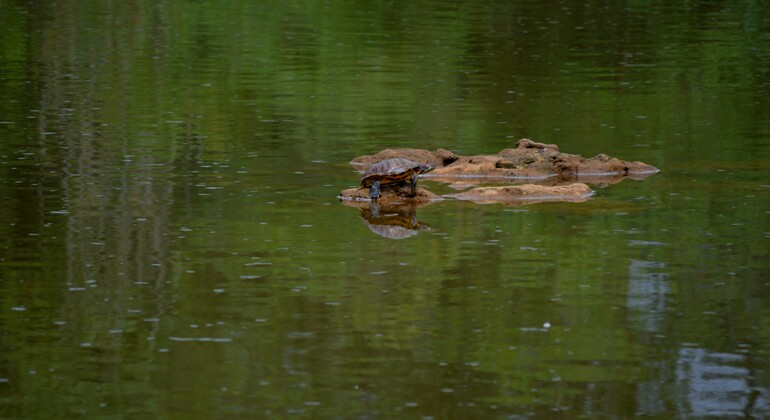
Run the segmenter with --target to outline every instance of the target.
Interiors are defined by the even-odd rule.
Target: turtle
[[[407,181],[411,184],[412,196],[416,195],[416,184],[418,175],[432,171],[436,167],[431,164],[423,164],[402,158],[392,158],[379,161],[371,165],[366,171],[361,179],[361,188],[370,188],[369,195],[372,201],[377,201],[380,196],[380,190],[381,186],[398,184]]]

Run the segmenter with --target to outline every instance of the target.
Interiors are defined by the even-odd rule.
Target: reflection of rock
[[[378,235],[391,239],[402,239],[410,237],[417,234],[419,230],[429,230],[430,227],[418,221],[416,216],[415,205],[387,206],[382,206],[376,203],[372,203],[366,207],[362,207],[360,215],[365,224],[370,230]]]
[[[464,192],[447,195],[457,199],[473,201],[479,203],[527,204],[548,201],[563,201],[578,202],[585,201],[594,193],[587,184],[580,183],[573,183],[568,185],[552,186],[547,186],[530,184],[511,186],[485,187],[477,187]]]
[[[461,156],[440,148],[434,152],[420,149],[386,149],[376,154],[357,157],[350,163],[363,169],[374,163],[384,159],[400,157],[422,163],[429,163],[435,165],[436,169],[425,177],[438,179],[455,178],[513,179],[542,179],[554,177],[563,182],[575,180],[584,176],[597,177],[607,177],[613,180],[620,180],[627,176],[641,178],[660,172],[657,168],[641,162],[628,162],[602,154],[586,159],[578,155],[562,153],[556,145],[539,143],[526,139],[521,139],[515,148],[505,149],[494,155]],[[602,179],[602,183],[607,183],[607,179]]]
[[[383,205],[403,203],[416,204],[425,205],[433,201],[442,200],[441,197],[423,188],[417,187],[415,196],[411,196],[412,192],[411,186],[405,182],[401,184],[382,186],[378,202]],[[341,191],[339,197],[340,199],[354,202],[370,202],[369,192],[369,188],[352,188]]]

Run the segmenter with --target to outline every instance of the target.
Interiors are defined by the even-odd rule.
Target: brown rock
[[[377,201],[381,206],[404,204],[411,204],[424,205],[434,201],[439,201],[444,199],[440,196],[435,194],[423,188],[417,187],[415,196],[411,196],[411,187],[404,185],[388,185],[382,187],[380,196]],[[368,205],[371,201],[368,188],[351,188],[342,191],[339,196],[340,200],[349,201],[354,204],[359,202]]]
[[[583,183],[573,183],[568,185],[548,186],[531,184],[508,186],[486,187],[477,187],[461,193],[446,195],[450,197],[482,203],[525,204],[548,201],[566,201],[575,202],[586,201],[593,193],[590,187]]]
[[[620,181],[626,177],[640,179],[657,173],[659,169],[641,162],[628,162],[602,154],[586,159],[578,155],[560,152],[558,145],[535,142],[529,139],[520,139],[515,148],[504,149],[494,155],[461,156],[445,149],[439,149],[433,152],[421,149],[386,149],[376,154],[357,157],[350,163],[361,169],[366,169],[369,165],[384,159],[399,157],[408,159],[420,163],[428,163],[437,166],[434,171],[423,176],[438,180],[455,180],[459,178],[497,180],[544,180],[552,178],[562,183],[579,180],[606,185]]]
[[[431,178],[471,178],[500,179],[542,179],[556,176],[550,165],[543,156],[536,154],[517,154],[501,155],[483,155],[464,157],[460,157],[453,163],[447,166],[439,167],[425,176]]]
[[[536,142],[526,138],[521,138],[517,145],[517,149],[551,149],[559,153],[559,147],[554,144],[548,144]]]

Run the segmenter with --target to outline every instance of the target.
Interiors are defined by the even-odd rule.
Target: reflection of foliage
[[[542,388],[541,405],[573,404],[578,391],[630,395],[640,374],[637,363],[661,343],[696,342],[713,348],[754,339],[756,331],[702,320],[703,302],[724,291],[713,284],[675,283],[659,299],[687,300],[680,325],[665,325],[653,334],[627,322],[645,315],[624,308],[629,258],[665,261],[671,249],[693,264],[666,268],[681,279],[722,276],[732,268],[714,263],[729,238],[731,262],[758,279],[766,268],[764,201],[748,199],[741,207],[714,198],[729,196],[736,184],[715,182],[698,191],[699,201],[663,195],[660,212],[618,221],[613,212],[637,215],[647,208],[631,202],[616,208],[535,205],[526,217],[486,207],[437,205],[420,213],[435,229],[399,246],[375,241],[353,214],[328,205],[345,177],[356,185],[357,175],[339,162],[386,147],[449,147],[471,155],[511,146],[510,136],[528,136],[586,154],[605,152],[630,160],[636,134],[651,146],[640,159],[665,168],[665,162],[687,163],[683,155],[701,154],[715,160],[736,161],[763,147],[768,135],[770,44],[767,38],[768,8],[759,3],[687,2],[684,7],[661,2],[579,3],[563,9],[550,2],[285,2],[73,1],[0,3],[0,122],[0,149],[1,237],[13,239],[2,246],[0,302],[18,312],[0,315],[6,332],[2,364],[25,408],[44,411],[31,396],[78,386],[121,408],[124,394],[149,401],[134,413],[158,415],[164,403],[214,411],[209,379],[239,393],[221,398],[243,404],[330,400],[343,388],[363,411],[399,404],[420,394],[449,406],[476,398],[506,407],[533,403],[531,388]],[[738,281],[727,285],[727,302],[706,312],[767,320],[761,293]],[[664,246],[627,251],[628,238],[640,232],[662,232]],[[172,338],[231,338],[234,342],[213,348]],[[32,367],[60,373],[21,384],[19,379]],[[722,227],[726,213],[747,221],[745,226]],[[690,222],[682,207],[712,215]],[[738,147],[723,147],[736,133],[748,139]],[[677,144],[661,138],[663,133],[683,133]],[[759,172],[761,162],[731,169]],[[188,390],[186,398],[157,391]],[[314,380],[330,383],[303,391]]]
[[[388,138],[388,144],[486,150],[490,142],[523,129],[534,138],[551,139],[551,127],[578,124],[592,129],[585,136],[624,137],[600,131],[601,124],[639,129],[615,120],[616,105],[638,110],[634,114],[688,127],[692,121],[664,121],[672,114],[687,116],[704,112],[716,124],[744,124],[752,122],[737,113],[753,112],[745,106],[737,89],[755,93],[769,82],[768,54],[760,19],[768,11],[755,5],[734,5],[725,17],[710,10],[670,6],[583,5],[565,10],[542,5],[542,10],[506,2],[457,4],[430,11],[431,6],[410,4],[379,4],[361,9],[361,4],[291,3],[270,4],[231,2],[179,4],[175,2],[95,3],[90,7],[77,7],[74,2],[59,2],[31,9],[22,21],[44,22],[56,15],[57,25],[48,25],[30,41],[17,35],[4,35],[3,50],[44,62],[46,72],[70,73],[93,84],[91,99],[102,108],[96,116],[100,121],[120,120],[130,135],[148,130],[172,133],[192,124],[208,135],[207,146],[211,151],[266,145],[284,148],[287,155],[308,158],[327,155],[341,145],[341,132],[354,139]],[[730,27],[732,16],[739,16],[745,31],[711,30],[715,27]],[[562,102],[563,110],[553,109],[552,101],[528,99],[543,96]],[[315,140],[289,144],[280,140],[288,136]],[[421,24],[411,23],[412,16],[422,16]],[[65,78],[55,78],[54,83],[68,84]],[[645,91],[653,96],[626,95]],[[726,106],[706,106],[716,100]],[[581,116],[570,121],[567,112]],[[185,121],[180,127],[166,121]],[[701,25],[705,16],[710,26]],[[718,108],[720,115],[708,115]]]

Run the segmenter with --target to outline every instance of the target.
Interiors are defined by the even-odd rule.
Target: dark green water
[[[761,1],[617,2],[554,1],[356,2],[328,1],[0,1],[0,275],[0,417],[5,418],[251,418],[264,416],[321,418],[728,417],[770,416],[770,6]],[[374,235],[355,209],[339,204],[338,191],[356,185],[359,177],[347,161],[389,147],[446,148],[462,154],[495,153],[523,137],[559,145],[563,151],[589,157],[601,153],[658,166],[663,172],[649,178],[602,187],[585,203],[545,203],[513,208],[448,200],[417,210],[417,219],[431,227],[401,241]],[[426,179],[420,185],[443,195],[453,190]]]

